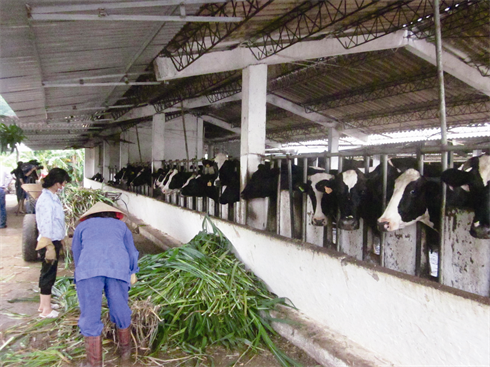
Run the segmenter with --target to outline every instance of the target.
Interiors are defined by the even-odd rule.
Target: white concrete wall
[[[237,141],[231,142],[223,142],[217,143],[213,145],[213,154],[209,156],[211,157],[209,158],[213,158],[216,154],[221,153],[227,154],[230,157],[235,158],[239,158],[240,156],[240,142],[238,139]]]
[[[136,126],[127,131],[127,139],[134,144],[128,144],[129,149],[128,152],[128,163],[132,163],[151,162],[152,158],[152,130],[151,123],[147,123],[143,124],[138,124],[136,133]],[[138,136],[139,138],[139,149],[138,146]],[[140,149],[141,151],[141,157],[140,154]]]
[[[186,159],[186,145],[184,135],[183,123],[182,118],[177,118],[165,123],[165,142],[164,155],[166,160]],[[185,122],[189,159],[199,159],[203,157],[203,148],[204,148],[202,135],[203,129],[203,123],[196,116],[190,115],[185,115]]]
[[[85,148],[85,152],[84,171],[84,176],[88,178],[89,178],[93,177],[96,172],[95,171],[95,161],[96,163],[95,157],[96,153],[95,152],[96,148]]]
[[[276,236],[218,219],[213,217],[214,222],[232,243],[238,256],[258,276],[279,296],[289,298],[297,308],[314,320],[370,350],[378,357],[389,361],[397,366],[490,366],[490,302],[488,298],[475,295],[361,262],[349,257],[314,246]],[[185,243],[201,231],[204,214],[195,212],[146,197],[124,192],[122,197],[131,213],[149,225]],[[85,186],[98,188],[102,185],[86,179]]]

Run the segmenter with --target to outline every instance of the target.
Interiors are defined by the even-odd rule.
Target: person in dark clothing
[[[117,336],[122,362],[129,361],[131,354],[131,311],[128,304],[128,293],[130,286],[136,282],[136,274],[139,270],[137,262],[139,253],[135,247],[131,231],[123,221],[123,212],[103,202],[99,202],[82,215],[73,235],[72,249],[75,266],[75,279],[81,314],[78,322],[81,332],[84,336],[87,355],[85,367],[97,367],[102,366],[102,345],[101,334],[103,327],[101,319],[102,292],[104,292],[108,302],[111,321],[116,324]]]
[[[16,193],[18,204],[16,212],[16,215],[20,214],[25,214],[24,203],[26,197],[26,193],[22,188],[22,184],[26,183],[25,182],[25,175],[22,169],[23,162],[19,161],[17,164],[17,168],[10,172],[15,176],[15,183]]]
[[[0,228],[6,228],[7,226],[7,221],[6,202],[5,189],[2,187],[0,187]]]

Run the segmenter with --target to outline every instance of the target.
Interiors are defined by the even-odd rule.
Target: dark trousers
[[[61,241],[53,241],[55,248],[56,256],[56,260],[51,262],[46,262],[45,259],[46,247],[38,251],[38,252],[42,261],[42,265],[41,272],[39,280],[39,284],[40,290],[41,295],[51,295],[51,289],[55,282],[57,273],[57,268],[59,256],[60,251],[62,247]]]
[[[6,204],[5,193],[4,189],[0,187],[0,228],[5,228],[7,225],[7,219]]]

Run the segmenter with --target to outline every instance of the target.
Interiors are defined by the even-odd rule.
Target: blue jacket
[[[139,253],[134,245],[132,234],[125,223],[117,219],[109,218],[90,218],[80,223],[75,230],[72,243],[72,248],[75,265],[75,281],[101,276],[122,280],[130,283],[130,278],[131,274],[139,272],[139,268],[137,263]]]

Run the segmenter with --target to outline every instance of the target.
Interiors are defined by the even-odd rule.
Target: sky
[[[3,98],[4,97],[0,96],[0,115],[12,116],[16,116],[14,112]]]

